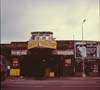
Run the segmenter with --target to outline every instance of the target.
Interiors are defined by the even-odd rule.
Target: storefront
[[[81,78],[83,71],[83,67],[84,67],[86,76],[100,76],[100,42],[94,41],[80,41],[62,40],[55,40],[55,38],[53,38],[53,33],[51,32],[32,32],[31,35],[31,39],[27,42],[12,42],[9,44],[0,44],[1,52],[0,54],[5,56],[9,61],[10,69],[10,76],[16,76],[35,77],[63,77],[80,76]],[[84,65],[83,64],[84,61]]]
[[[86,76],[99,76],[99,69],[100,67],[98,63],[100,60],[100,45],[99,47],[100,44],[97,42],[83,41],[85,42],[75,42],[75,71],[77,74],[75,75],[80,76],[81,76],[83,71],[83,59],[81,58],[84,58],[84,64],[85,72]]]
[[[62,76],[66,77],[69,76],[74,76],[74,50],[72,49],[68,49],[68,48],[65,50],[61,50],[57,49],[59,50],[54,50],[53,53],[54,55],[61,56],[61,59],[59,60],[62,60]]]
[[[24,57],[27,55],[27,42],[12,42],[11,45],[11,51],[10,55],[11,53],[10,67],[9,75],[15,77],[19,77],[21,74],[21,67],[20,69],[21,65],[20,66],[21,62],[21,61],[23,58]]]
[[[46,56],[45,54],[45,56],[39,55],[34,55],[36,56],[33,55],[31,56],[26,56],[25,58],[21,63],[21,75],[23,76],[30,77],[28,76],[33,77],[47,77],[47,78],[52,76],[50,74],[50,73],[54,73],[54,76],[51,77],[54,77],[58,77],[62,75],[62,71],[63,67],[62,68],[63,63],[60,59],[60,56],[56,56],[50,55]]]

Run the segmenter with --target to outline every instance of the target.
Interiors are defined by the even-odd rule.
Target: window
[[[43,39],[46,39],[45,35],[44,37],[43,35]]]
[[[35,35],[33,35],[32,37],[33,41],[35,39]]]
[[[38,40],[39,38],[39,36],[37,36],[36,35],[35,40]]]
[[[49,38],[50,37],[46,36],[46,40],[49,40]]]
[[[82,72],[83,71],[82,68],[82,61],[76,61],[75,64],[75,71],[78,72]]]
[[[98,72],[98,64],[95,62],[90,62],[90,68],[91,72]]]

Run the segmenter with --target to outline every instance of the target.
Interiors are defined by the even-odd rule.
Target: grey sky
[[[72,40],[74,34],[74,39],[79,40],[83,39],[81,37],[82,20],[85,18],[86,18],[86,22],[84,24],[84,40],[93,40],[100,41],[100,30],[99,23],[100,25],[99,16],[99,0],[1,0],[1,41],[2,43],[6,43],[14,41],[25,41],[29,40],[30,36],[30,32],[35,31],[51,31],[54,33],[54,37],[57,39],[68,40]]]

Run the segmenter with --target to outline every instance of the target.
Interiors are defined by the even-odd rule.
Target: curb
[[[61,77],[55,78],[57,77],[53,78],[39,78],[27,77],[22,77],[24,78],[18,77],[9,77],[6,79],[11,79],[16,80],[14,79],[19,79],[32,80],[100,80],[100,77]]]

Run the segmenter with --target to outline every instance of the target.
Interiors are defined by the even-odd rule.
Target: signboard
[[[50,40],[40,39],[39,42],[39,47],[49,48],[56,49],[56,41],[54,40]]]
[[[29,49],[33,48],[38,47],[38,40],[30,40],[28,43],[28,49]]]
[[[28,42],[28,49],[35,48],[35,47],[44,48],[49,48],[56,49],[56,41],[54,40],[47,40],[43,39],[39,39],[37,40],[32,40]]]
[[[80,58],[84,57],[89,59],[100,58],[100,44],[96,42],[76,42],[75,45],[75,58]]]
[[[27,50],[11,50],[11,55],[19,55],[17,56],[22,55],[27,55]]]
[[[20,69],[10,69],[10,76],[20,76]]]
[[[74,50],[70,49],[72,50],[55,50],[54,49],[53,54],[60,55],[74,55]]]

